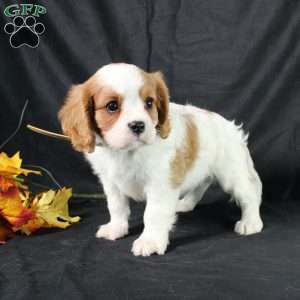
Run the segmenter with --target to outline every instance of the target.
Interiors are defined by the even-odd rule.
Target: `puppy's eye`
[[[116,100],[113,100],[109,102],[106,106],[106,110],[110,113],[116,112],[119,108],[118,103]]]
[[[145,105],[147,109],[151,109],[153,106],[154,99],[151,97],[147,97],[145,101]]]

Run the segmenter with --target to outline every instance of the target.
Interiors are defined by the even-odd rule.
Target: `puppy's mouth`
[[[130,147],[130,148],[134,147],[135,148],[142,145],[148,144],[147,138],[146,140],[145,137],[141,136],[132,135],[131,140],[125,148]]]
[[[135,138],[134,142],[145,145],[149,145],[153,144],[157,135],[156,131],[153,132],[149,131],[141,135],[137,136],[135,136]]]
[[[131,150],[134,150],[147,145],[151,145],[153,142],[145,137],[146,136],[135,136],[134,134],[128,143],[122,147],[121,147],[117,149],[129,151]]]

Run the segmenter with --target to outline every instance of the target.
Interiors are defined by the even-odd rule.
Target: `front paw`
[[[96,234],[97,239],[98,238],[102,238],[110,240],[115,240],[123,237],[128,234],[128,224],[124,224],[114,223],[109,222],[109,223],[100,226]]]
[[[150,255],[155,253],[159,255],[163,255],[165,252],[167,248],[168,243],[168,239],[160,238],[156,238],[156,239],[141,235],[138,239],[135,240],[133,244],[132,251],[135,256],[150,256]]]
[[[249,219],[242,219],[236,223],[234,231],[239,234],[242,235],[249,235],[257,233],[262,231],[263,225],[263,223],[261,219],[259,218],[257,218],[253,220]]]

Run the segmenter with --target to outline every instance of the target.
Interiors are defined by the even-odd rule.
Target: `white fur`
[[[142,78],[133,66],[125,65],[122,68],[106,69],[104,73],[99,72],[99,77],[104,78],[111,87],[125,96],[125,110],[112,134],[113,145],[96,147],[94,152],[86,155],[95,173],[99,178],[103,185],[107,198],[110,220],[108,224],[100,226],[96,237],[114,240],[122,237],[128,233],[128,220],[130,213],[129,198],[139,201],[147,201],[144,217],[144,230],[140,237],[133,243],[132,252],[136,255],[148,256],[154,253],[164,254],[169,242],[169,233],[176,220],[176,212],[185,212],[193,209],[200,200],[212,181],[217,180],[226,193],[230,193],[241,209],[241,220],[236,223],[235,232],[245,235],[260,232],[263,226],[259,211],[261,201],[262,187],[261,182],[254,168],[247,146],[247,138],[240,127],[218,115],[189,105],[185,106],[171,103],[169,116],[172,129],[167,139],[161,139],[158,134],[152,135],[156,124],[150,124],[151,120],[140,106],[138,91],[142,83]],[[172,187],[170,179],[172,170],[170,164],[174,157],[177,149],[183,146],[186,133],[185,128],[186,114],[193,118],[198,130],[198,136],[192,137],[199,140],[199,152],[193,165],[181,185],[176,188]],[[146,121],[146,130],[144,140],[140,141],[133,140],[126,125],[129,121],[137,119]],[[121,141],[122,147],[116,146],[118,137]],[[122,134],[126,136],[126,141],[122,140]]]

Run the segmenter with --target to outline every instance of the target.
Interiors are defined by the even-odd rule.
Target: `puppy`
[[[144,214],[144,230],[138,239],[133,242],[132,253],[137,256],[148,256],[155,253],[162,255],[166,251],[169,241],[169,233],[175,223],[177,212],[185,212],[193,210],[213,181],[217,180],[225,192],[230,194],[241,209],[241,218],[235,225],[235,232],[242,235],[253,234],[262,231],[263,225],[260,215],[260,208],[262,192],[262,184],[253,164],[247,145],[247,137],[241,129],[218,114],[189,105],[180,105],[169,102],[169,92],[160,72],[148,73],[134,65],[119,63],[104,66],[85,82],[72,87],[59,114],[62,125],[63,132],[70,137],[74,148],[84,154],[102,183],[107,199],[110,221],[106,224],[99,227],[95,237],[116,240],[128,234],[128,221],[130,213],[129,200],[146,201],[146,208]]]

